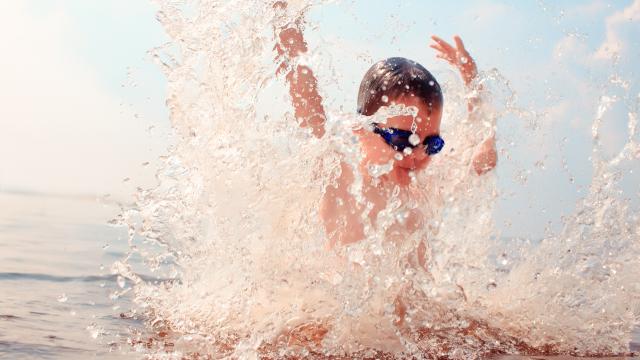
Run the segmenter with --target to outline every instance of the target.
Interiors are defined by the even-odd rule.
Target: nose
[[[421,169],[425,167],[427,162],[429,162],[429,155],[428,155],[423,147],[419,147],[413,150],[415,151],[412,154],[413,163],[415,168],[417,169]]]

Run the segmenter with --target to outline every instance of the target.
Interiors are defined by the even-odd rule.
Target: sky
[[[496,69],[508,81],[516,96],[515,105],[524,115],[511,114],[497,120],[499,163],[496,170],[500,192],[496,219],[505,236],[544,236],[547,230],[560,231],[563,216],[574,214],[578,202],[589,190],[593,168],[591,159],[593,146],[592,127],[602,96],[618,99],[604,116],[600,138],[606,159],[619,151],[626,140],[629,103],[637,102],[640,88],[636,59],[640,58],[640,1],[499,1],[491,0],[446,2],[428,1],[411,1],[393,2],[372,0],[368,1],[339,1],[310,13],[314,25],[308,32],[309,41],[324,58],[331,58],[341,81],[320,82],[325,94],[333,94],[329,100],[347,109],[355,107],[357,90],[361,77],[373,61],[392,56],[403,56],[420,62],[437,77],[451,78],[449,66],[434,56],[434,51],[428,47],[431,34],[450,40],[455,34],[460,35],[481,71]],[[640,177],[632,169],[640,165],[639,156],[629,165],[623,184],[624,195],[638,202]],[[345,56],[344,49],[348,49],[357,56]]]
[[[447,39],[459,33],[481,70],[499,69],[517,95],[516,105],[528,116],[520,117],[510,115],[498,121],[498,147],[503,153],[497,172],[502,193],[498,211],[502,223],[513,223],[511,235],[531,231],[542,232],[547,225],[557,227],[561,216],[570,212],[589,186],[591,173],[592,125],[602,95],[618,96],[619,100],[605,117],[601,140],[609,155],[618,150],[626,135],[626,107],[621,105],[638,97],[640,79],[635,62],[640,56],[640,0],[612,1],[527,1],[467,0],[452,2],[418,0],[396,1],[368,0],[345,0],[310,9],[307,35],[313,53],[330,60],[340,79],[319,79],[329,106],[355,107],[356,90],[361,77],[373,60],[397,55],[417,60],[440,77],[451,71],[435,57],[428,45],[432,33]],[[166,153],[169,125],[164,100],[166,81],[148,53],[168,40],[155,16],[156,6],[148,0],[24,0],[0,2],[0,128],[0,190],[100,196],[108,194],[129,200],[136,187],[152,187],[160,156]],[[638,198],[637,174],[628,175],[626,191]]]
[[[148,127],[167,128],[168,121],[164,105],[165,79],[149,59],[147,51],[167,40],[154,17],[154,8],[149,1],[0,1],[0,77],[3,81],[0,85],[0,190],[89,195],[129,194],[134,183],[149,184],[154,171],[153,165],[166,147],[166,140]]]

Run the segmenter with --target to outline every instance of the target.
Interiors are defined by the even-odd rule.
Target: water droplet
[[[63,303],[67,302],[68,298],[67,298],[66,294],[63,293],[62,295],[58,296],[57,301],[61,303]]]
[[[404,158],[404,156],[400,153],[396,153],[394,156],[395,159],[399,161],[403,160]]]
[[[367,169],[369,173],[373,178],[377,178],[390,172],[393,168],[393,161],[388,162],[390,163],[378,165],[376,164],[370,164],[367,168]]]
[[[464,57],[462,57],[461,56],[460,61],[463,64],[467,64],[468,62],[468,58]]]
[[[387,103],[389,100],[388,96],[384,95],[381,97],[382,102]]]
[[[435,84],[436,83],[432,80],[431,80],[427,83],[431,86],[434,86]]]
[[[408,156],[412,154],[413,150],[412,148],[408,147],[407,147],[403,150],[403,154],[406,156]]]
[[[416,146],[420,143],[420,139],[418,135],[414,133],[409,136],[408,140],[411,145]]]

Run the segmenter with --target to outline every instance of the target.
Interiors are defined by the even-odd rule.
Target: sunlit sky
[[[82,194],[131,193],[131,187],[122,181],[129,176],[134,181],[148,183],[152,166],[141,166],[148,161],[153,163],[166,146],[164,137],[147,129],[152,125],[165,130],[168,123],[163,103],[165,80],[149,59],[147,51],[165,41],[163,30],[155,20],[153,4],[145,1],[44,1],[0,1],[0,69],[2,105],[0,109],[0,189],[69,194]]]
[[[538,131],[513,115],[498,122],[499,147],[511,156],[500,160],[498,178],[503,194],[498,218],[515,223],[513,233],[541,231],[549,220],[557,223],[561,214],[570,213],[590,182],[591,126],[601,95],[616,95],[610,81],[613,74],[628,82],[628,94],[638,94],[640,77],[635,63],[640,57],[640,1],[497,1],[491,0],[444,2],[416,0],[410,1],[344,0],[311,10],[308,18],[316,25],[307,31],[312,50],[331,58],[343,80],[337,83],[320,80],[330,106],[355,107],[357,84],[370,61],[392,56],[403,56],[415,59],[437,74],[448,71],[428,46],[431,33],[447,38],[459,33],[481,69],[496,68],[509,80],[518,97],[518,106],[541,113]],[[164,105],[165,79],[146,52],[168,40],[155,17],[155,4],[145,0],[27,0],[0,2],[0,98],[0,191],[28,191],[49,193],[130,196],[137,186],[152,186],[155,169],[167,145],[168,120]],[[607,151],[616,151],[626,136],[626,109],[622,107],[610,113],[602,138]],[[637,177],[630,177],[628,188],[637,197]],[[333,49],[352,48],[353,53],[332,53]],[[529,208],[520,216],[508,216],[520,208]]]

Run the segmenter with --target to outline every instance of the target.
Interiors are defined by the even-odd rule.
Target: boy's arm
[[[307,65],[296,65],[295,60],[307,52],[307,45],[303,37],[300,24],[296,22],[285,27],[276,29],[277,43],[275,46],[278,56],[277,60],[281,62],[276,73],[287,72],[286,79],[289,84],[289,92],[291,96],[296,118],[302,127],[310,127],[314,135],[319,138],[324,135],[325,112],[322,103],[322,97],[318,94],[317,81],[312,71]],[[282,1],[277,1],[273,7],[279,7],[286,8],[286,2]],[[289,64],[294,64],[290,69]]]
[[[465,48],[460,36],[453,36],[456,46],[454,47],[437,36],[431,36],[435,43],[429,46],[433,48],[438,52],[436,56],[446,61],[458,69],[467,89],[479,92],[482,91],[482,86],[475,81],[478,73],[476,63]],[[497,162],[497,154],[495,146],[495,132],[481,142],[481,144],[477,146],[472,159],[471,164],[475,172],[479,175],[486,173],[494,168]],[[468,105],[469,112],[471,112],[480,105],[480,97],[477,96],[470,99]]]
[[[346,245],[357,242],[365,238],[363,224],[361,220],[361,215],[365,210],[348,191],[349,186],[354,182],[355,178],[350,166],[341,161],[341,170],[336,184],[327,186],[320,205],[320,216],[323,222],[328,238],[327,248],[331,249],[338,245]]]

